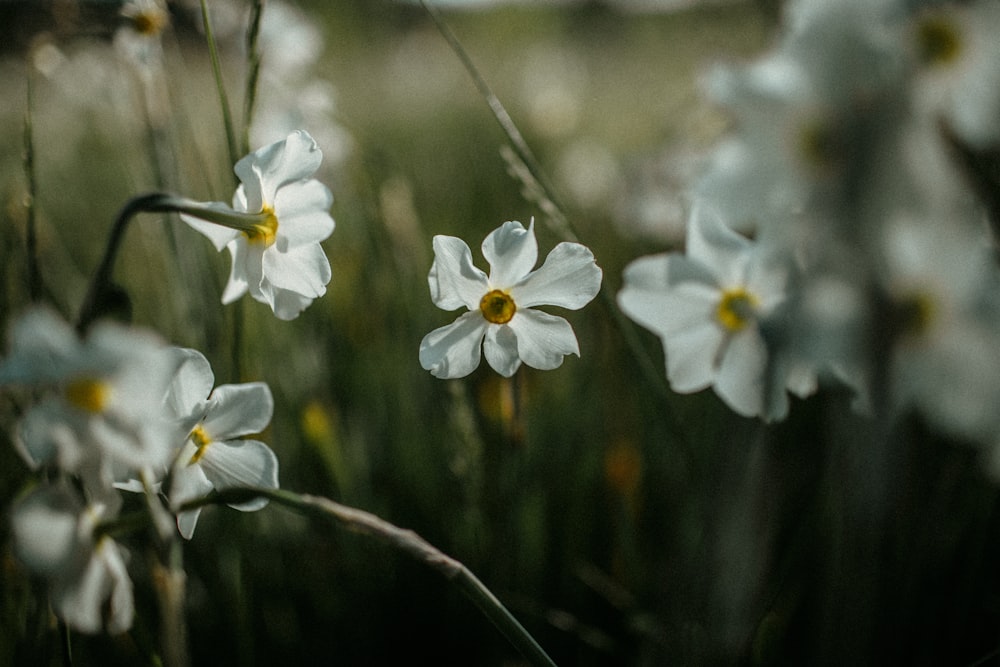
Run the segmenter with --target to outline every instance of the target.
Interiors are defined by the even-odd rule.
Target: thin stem
[[[111,230],[103,257],[92,279],[77,322],[77,329],[81,334],[101,313],[101,309],[112,292],[111,274],[129,223],[138,213],[160,213],[173,212],[184,213],[252,236],[261,232],[262,225],[266,226],[271,216],[264,212],[256,214],[239,212],[220,204],[207,204],[193,201],[167,193],[150,193],[130,199],[121,210]]]
[[[218,94],[222,111],[227,143],[231,164],[235,164],[240,156],[237,149],[236,135],[234,127],[229,103],[224,84],[217,45],[211,23],[206,0],[201,0],[202,19]]]
[[[326,498],[275,489],[247,488],[231,488],[183,505],[178,512],[194,509],[208,504],[239,503],[258,497],[264,497],[305,515],[332,521],[351,531],[369,536],[405,553],[438,572],[465,594],[526,659],[534,666],[554,667],[554,663],[536,641],[512,614],[478,578],[460,562],[444,554],[413,531],[400,528],[366,511],[342,505]]]
[[[462,63],[502,129],[517,156],[554,206],[546,211],[558,228],[559,233],[565,240],[579,242],[579,237],[563,211],[563,207],[559,204],[553,188],[548,182],[537,160],[510,115],[477,68],[471,57],[437,11],[424,0],[419,0],[422,6],[431,18],[442,35]]]
[[[112,271],[128,224],[134,216],[141,212],[162,212],[172,210],[167,204],[177,198],[163,193],[152,193],[131,199],[121,210],[111,230],[104,254],[92,279],[77,321],[77,331],[83,333],[100,313],[100,307],[110,292]]]
[[[26,231],[26,245],[29,295],[32,302],[38,302],[42,295],[42,281],[38,262],[36,206],[37,184],[34,157],[34,147],[32,117],[33,109],[32,78],[29,70],[26,80],[26,88],[27,106],[24,123],[24,170],[27,178],[28,194],[26,205],[27,210]]]
[[[250,151],[250,141],[249,134],[257,93],[257,88],[262,58],[258,48],[258,39],[265,0],[254,0],[251,12],[251,16],[247,34],[248,69],[244,101],[242,154],[247,155]]]

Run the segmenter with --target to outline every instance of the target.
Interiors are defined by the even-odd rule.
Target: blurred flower
[[[96,472],[98,486],[109,485],[118,471],[163,467],[178,435],[163,409],[163,400],[175,363],[158,338],[109,322],[96,323],[82,341],[68,324],[49,310],[40,309],[28,312],[13,325],[10,356],[0,363],[0,385],[23,385],[56,390],[26,414],[18,432],[23,455],[33,467],[52,461],[68,472]]]
[[[531,306],[550,305],[576,310],[589,303],[600,289],[602,274],[590,250],[581,244],[564,242],[553,248],[540,268],[532,270],[537,260],[537,245],[532,222],[526,230],[520,222],[510,220],[488,235],[482,245],[482,252],[491,268],[489,276],[473,265],[470,248],[463,240],[449,236],[435,236],[433,242],[435,257],[428,279],[433,301],[440,309],[453,310],[464,306],[469,310],[451,324],[432,331],[421,342],[419,356],[421,366],[439,378],[460,378],[478,368],[482,349],[490,366],[504,377],[512,376],[522,362],[531,367],[546,370],[558,367],[566,354],[579,354],[578,343],[572,328],[565,319],[536,310]]]
[[[943,119],[957,136],[977,148],[989,148],[1000,142],[1000,42],[996,37],[1000,27],[1000,4],[992,1],[961,5],[950,3],[936,9],[920,12],[915,16],[910,34],[915,57],[922,66],[916,94],[916,104],[919,110],[936,120]]]
[[[167,404],[184,426],[188,436],[173,466],[168,494],[174,509],[188,501],[203,497],[212,490],[239,487],[278,488],[278,460],[272,450],[261,441],[238,439],[242,436],[258,433],[268,426],[273,413],[273,399],[268,385],[258,382],[214,387],[214,375],[206,358],[195,350],[178,348],[177,354],[181,361],[167,397]],[[178,529],[186,539],[192,538],[201,509],[179,512],[177,519]],[[255,511],[267,505],[267,499],[257,499],[229,506],[242,511]]]
[[[40,487],[19,502],[12,511],[11,524],[14,552],[27,568],[48,580],[53,608],[69,627],[80,632],[95,633],[106,630],[114,635],[131,628],[134,614],[132,584],[126,569],[124,552],[112,538],[104,534],[94,534],[99,521],[110,518],[108,507],[98,503],[84,504],[77,493],[62,485]]]
[[[333,197],[326,186],[310,177],[320,166],[322,154],[317,144],[307,132],[300,130],[290,134],[286,139],[266,146],[239,160],[234,169],[241,182],[234,196],[232,209],[220,203],[209,204],[218,215],[205,214],[199,217],[182,213],[180,218],[210,239],[218,249],[228,248],[232,256],[232,270],[221,300],[225,305],[249,292],[255,300],[268,304],[279,319],[293,320],[316,298],[324,294],[331,275],[330,264],[320,244],[334,230],[334,222],[329,212]],[[257,215],[258,220],[251,222],[226,215],[234,209],[236,213]]]
[[[997,426],[996,407],[1000,402],[1000,360],[994,352],[1000,344],[1000,305],[997,298],[1000,281],[987,231],[955,216],[944,226],[922,218],[900,217],[885,226],[881,247],[880,266],[881,280],[890,302],[889,327],[892,338],[890,381],[896,409],[915,407],[940,428],[952,434],[984,442],[993,442]]]
[[[170,24],[169,15],[165,7],[157,0],[132,0],[122,5],[121,16],[126,20],[126,24],[116,32],[114,39],[116,47],[126,59],[143,65],[158,64],[162,59],[162,45],[160,40],[162,33]]]
[[[711,386],[732,409],[745,416],[761,416],[767,419],[782,418],[787,408],[787,400],[769,407],[767,379],[768,350],[761,332],[761,322],[785,300],[788,272],[783,263],[770,257],[757,246],[725,226],[716,213],[701,205],[694,209],[690,221],[686,256],[676,253],[649,256],[633,261],[624,271],[624,286],[618,296],[619,305],[628,316],[661,337],[666,355],[667,375],[673,390],[682,393],[696,392]],[[810,392],[815,384],[802,379],[801,369],[796,368],[791,384],[799,391]]]

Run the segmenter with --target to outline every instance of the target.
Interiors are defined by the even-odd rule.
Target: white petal
[[[286,290],[274,289],[271,299],[274,302],[269,304],[277,318],[284,321],[289,321],[294,319],[312,303],[313,298],[303,296],[294,292]]]
[[[52,594],[54,608],[70,627],[85,633],[96,633],[104,629],[104,602],[110,599],[110,607],[107,628],[110,633],[120,633],[131,627],[134,611],[132,585],[117,545],[109,538],[105,538],[95,546],[95,550],[80,571],[69,573],[57,582]]]
[[[519,221],[508,221],[488,235],[482,245],[483,255],[490,265],[489,281],[491,286],[500,289],[509,289],[530,273],[537,261],[537,245],[532,222],[526,230]]]
[[[518,355],[518,343],[517,336],[510,326],[489,326],[484,337],[483,348],[484,354],[490,366],[502,376],[509,377],[513,375],[522,363]]]
[[[208,446],[199,462],[208,478],[218,490],[235,487],[278,488],[278,459],[271,449],[263,443],[253,440],[235,440],[226,442],[215,442]],[[242,511],[256,511],[267,504],[267,499],[259,498],[243,503],[229,505]]]
[[[205,236],[211,241],[218,251],[222,250],[233,240],[242,234],[237,230],[221,225],[203,220],[194,216],[182,213],[178,216],[191,227]],[[212,208],[228,211],[233,209],[220,202],[211,202],[207,205]]]
[[[673,390],[679,393],[690,393],[699,391],[711,385],[715,374],[715,363],[718,351],[724,339],[724,334],[719,327],[708,321],[703,321],[690,327],[672,333],[664,339],[667,369],[667,376]]]
[[[553,369],[561,365],[564,357],[569,354],[579,355],[578,341],[571,326],[565,319],[532,309],[519,310],[508,326],[516,332],[518,354],[522,361],[530,367],[543,370]]]
[[[245,187],[248,209],[254,212],[259,211],[264,203],[273,205],[276,191],[286,184],[310,177],[320,166],[322,159],[322,153],[313,138],[306,131],[298,130],[289,135],[286,139],[266,146],[243,158],[235,165],[234,170]]]
[[[686,250],[686,256],[707,266],[717,278],[717,282],[724,286],[742,284],[745,279],[746,264],[751,246],[749,240],[734,231],[724,223],[718,213],[705,204],[698,204],[692,212],[689,223]]]
[[[212,393],[203,425],[204,430],[215,440],[226,440],[241,436],[259,433],[267,427],[273,415],[274,405],[272,394],[267,384],[260,382],[219,385]]]
[[[435,258],[429,273],[428,280],[432,299],[435,305],[445,310],[453,310],[464,306],[472,310],[478,309],[480,301],[489,290],[486,274],[473,265],[471,253],[467,243],[455,237],[438,235],[433,238],[433,246]]]
[[[261,274],[259,257],[254,257],[256,264],[251,261],[249,244],[246,238],[240,235],[228,245],[231,256],[231,267],[229,279],[222,295],[222,304],[232,303],[247,293],[251,283],[250,275],[248,268],[255,265],[257,269],[253,273],[256,278],[253,283],[257,286],[257,293],[259,293],[259,281]]]
[[[48,383],[61,380],[72,366],[72,359],[79,354],[80,342],[71,326],[53,311],[47,308],[36,308],[27,312],[16,321],[11,332],[10,354],[0,365],[0,384]]]
[[[166,404],[174,418],[179,420],[200,419],[203,415],[194,413],[200,412],[214,385],[214,375],[209,362],[199,351],[187,348],[174,348],[173,352],[179,361],[179,364],[167,393]]]
[[[280,252],[275,244],[263,253],[262,268],[266,281],[278,289],[288,290],[309,298],[315,298],[323,295],[332,276],[330,264],[321,246],[316,243],[289,248],[288,252]]]
[[[674,312],[677,287],[685,285],[681,293],[703,294],[698,300],[705,302],[703,308],[707,309],[710,302],[717,298],[718,290],[711,282],[705,282],[705,278],[710,278],[700,264],[678,254],[663,254],[639,258],[628,265],[623,274],[624,286],[617,296],[619,306],[626,315],[641,325],[660,335],[681,326],[686,319],[686,314]],[[696,318],[703,319],[704,315],[699,313]]]
[[[763,410],[765,389],[764,381],[767,359],[767,348],[755,326],[740,332],[732,337],[719,363],[715,384],[715,391],[733,410],[744,416],[759,416]]]
[[[452,323],[434,330],[425,336],[420,344],[419,359],[422,367],[437,377],[448,379],[463,377],[469,374],[478,367],[481,357],[481,345],[489,323],[482,316],[478,310],[465,313]]]
[[[67,488],[62,486],[40,487],[15,505],[11,515],[11,524],[14,553],[30,570],[44,576],[52,576],[66,568],[74,553],[78,520],[78,516],[83,509],[82,501]]]
[[[334,228],[334,221],[329,212],[333,199],[332,192],[316,179],[289,184],[278,190],[274,204],[274,211],[278,221],[276,244],[281,253],[300,245],[320,242],[329,237]]]
[[[563,242],[559,244],[550,252],[542,266],[529,274],[511,290],[511,294],[518,308],[525,308],[537,305],[551,305],[575,310],[581,308],[592,300],[600,290],[602,278],[602,271],[596,264],[592,251],[580,244]]]

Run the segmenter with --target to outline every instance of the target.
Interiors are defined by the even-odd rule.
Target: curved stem
[[[111,292],[111,274],[129,223],[137,214],[174,212],[183,213],[209,222],[252,235],[260,232],[262,225],[266,226],[270,217],[267,213],[244,213],[233,210],[221,204],[207,204],[190,200],[167,193],[156,192],[138,196],[128,201],[119,213],[111,230],[104,253],[87,291],[76,325],[77,331],[82,334],[101,313],[102,306]]]
[[[513,615],[479,579],[460,562],[443,553],[412,530],[402,529],[368,512],[340,504],[326,498],[276,489],[248,488],[230,488],[178,507],[179,512],[211,504],[242,503],[254,498],[264,497],[305,515],[332,521],[351,531],[370,536],[407,554],[438,572],[465,594],[523,656],[530,664],[540,667],[554,667],[555,663]]]

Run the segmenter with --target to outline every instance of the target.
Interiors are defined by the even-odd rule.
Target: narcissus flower
[[[469,310],[451,324],[432,331],[421,342],[419,356],[421,366],[439,378],[460,378],[477,369],[483,352],[491,367],[506,378],[512,376],[522,362],[533,368],[546,370],[558,367],[567,353],[579,355],[578,340],[566,319],[537,310],[533,306],[550,305],[576,310],[590,302],[600,289],[602,273],[589,249],[578,243],[561,242],[550,252],[542,266],[534,270],[538,253],[532,222],[526,230],[520,222],[510,220],[487,236],[482,245],[482,252],[491,268],[489,275],[474,266],[470,249],[463,240],[449,236],[434,236],[433,243],[435,258],[428,279],[433,301],[440,308],[450,310],[465,307]]]
[[[259,382],[214,386],[214,377],[209,362],[198,351],[178,348],[176,353],[181,362],[167,397],[167,404],[183,425],[188,436],[173,466],[168,494],[174,508],[178,508],[184,503],[204,496],[212,490],[239,487],[278,488],[278,460],[272,450],[261,442],[240,437],[264,431],[271,419],[274,407],[272,395],[267,385]],[[201,509],[179,512],[177,521],[180,532],[187,539],[191,539]],[[267,505],[267,499],[257,499],[229,506],[242,511],[255,511]]]
[[[25,566],[48,581],[53,609],[73,630],[93,634],[105,630],[113,634],[124,632],[131,627],[134,615],[132,584],[126,569],[125,553],[111,537],[96,531],[99,521],[111,518],[108,506],[98,503],[85,504],[76,492],[63,485],[43,486],[20,501],[12,511],[11,523],[14,552]]]
[[[780,261],[771,261],[750,241],[728,228],[714,212],[702,206],[695,209],[690,220],[686,255],[675,253],[643,257],[626,266],[623,289],[618,293],[618,304],[628,316],[661,337],[665,352],[667,376],[673,390],[682,393],[696,392],[711,386],[732,409],[745,416],[784,417],[788,401],[780,400],[768,407],[768,349],[761,331],[761,321],[785,300],[788,272]],[[804,381],[797,373],[791,387],[805,394],[815,388],[814,382]]]
[[[100,471],[109,483],[112,465],[119,472],[163,467],[171,453],[177,433],[161,405],[175,365],[167,346],[155,336],[106,321],[95,324],[82,341],[67,323],[50,310],[40,309],[27,312],[13,327],[10,355],[0,365],[0,385],[19,385],[51,390],[40,403],[25,414],[18,432],[23,455],[33,467],[46,463],[55,463],[65,470],[76,473]]]
[[[182,219],[211,240],[218,250],[228,248],[232,257],[231,273],[221,301],[228,305],[248,292],[255,300],[268,304],[279,319],[293,320],[316,298],[323,295],[331,278],[331,267],[320,243],[331,235],[335,222],[328,212],[334,198],[326,186],[311,177],[320,166],[322,154],[317,144],[307,132],[300,130],[290,134],[286,139],[266,146],[241,159],[233,168],[241,183],[234,196],[232,208],[220,203],[211,203],[196,214],[181,213]]]

